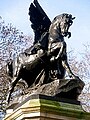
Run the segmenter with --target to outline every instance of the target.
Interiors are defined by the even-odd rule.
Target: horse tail
[[[13,60],[11,58],[7,63],[7,67],[6,65],[7,69],[6,71],[7,73],[12,79],[13,75]]]

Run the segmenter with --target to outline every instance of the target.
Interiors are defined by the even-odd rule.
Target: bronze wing
[[[33,3],[30,4],[29,12],[31,24],[31,26],[33,30],[35,35],[34,40],[34,44],[38,42],[41,38],[41,37],[43,34],[44,33],[47,31],[48,31],[49,27],[51,23],[50,19],[48,17],[40,5],[37,0],[34,0]]]

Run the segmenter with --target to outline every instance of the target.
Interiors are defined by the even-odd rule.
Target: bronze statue
[[[11,61],[11,59],[8,63],[7,68],[9,74],[13,80],[10,87],[8,97],[8,103],[10,100],[10,98],[15,86],[16,86],[17,83],[21,78],[26,81],[29,87],[32,87],[38,84],[42,85],[45,84],[49,83],[57,79],[63,79],[65,75],[65,71],[67,71],[68,72],[70,77],[73,78],[77,78],[77,76],[75,76],[71,70],[67,61],[66,42],[64,41],[64,37],[66,37],[70,38],[71,36],[71,32],[69,32],[69,28],[72,24],[75,17],[72,17],[72,15],[66,13],[56,16],[52,22],[50,20],[37,1],[38,0],[34,0],[34,2],[30,4],[29,12],[31,24],[31,26],[35,34],[33,46],[32,46],[23,53],[20,54],[15,60]]]

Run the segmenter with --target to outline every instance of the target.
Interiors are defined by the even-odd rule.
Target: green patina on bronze
[[[85,120],[89,120],[90,118],[90,113],[87,113],[83,111],[81,105],[78,105],[67,103],[54,101],[42,99],[40,99],[41,111],[43,112],[44,111],[48,113],[55,114],[59,115],[64,116],[70,117],[77,118],[77,120],[81,119],[80,120],[82,119]]]
[[[13,120],[17,120],[16,119],[25,114],[29,114],[37,112],[44,113],[49,115],[50,114],[54,116],[55,115],[61,116],[66,119],[68,118],[69,119],[70,117],[70,120],[74,119],[75,120],[90,120],[90,113],[88,113],[84,112],[81,106],[82,105],[73,104],[65,102],[61,102],[53,100],[43,99],[37,98],[39,99],[30,99],[25,102],[15,109],[11,115],[10,116],[9,115],[10,119],[11,120],[12,120],[12,118],[13,114],[17,113],[14,111],[21,111],[20,113],[14,116]],[[4,120],[9,120],[9,119],[6,119]]]
[[[53,114],[64,116],[69,117],[77,118],[77,120],[81,119],[85,120],[89,120],[90,118],[90,113],[88,113],[84,112],[81,106],[81,105],[74,104],[62,102],[50,100],[42,99],[34,99],[30,100],[30,107],[40,107],[40,112],[43,112]]]

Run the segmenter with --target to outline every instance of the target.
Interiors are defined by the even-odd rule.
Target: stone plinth
[[[60,99],[53,97],[51,97],[43,95],[32,95],[27,98],[22,103],[18,104],[15,105],[15,104],[8,107],[6,117],[5,116],[4,120],[90,120],[90,114],[83,111],[80,105],[80,102],[72,100],[66,99]]]

